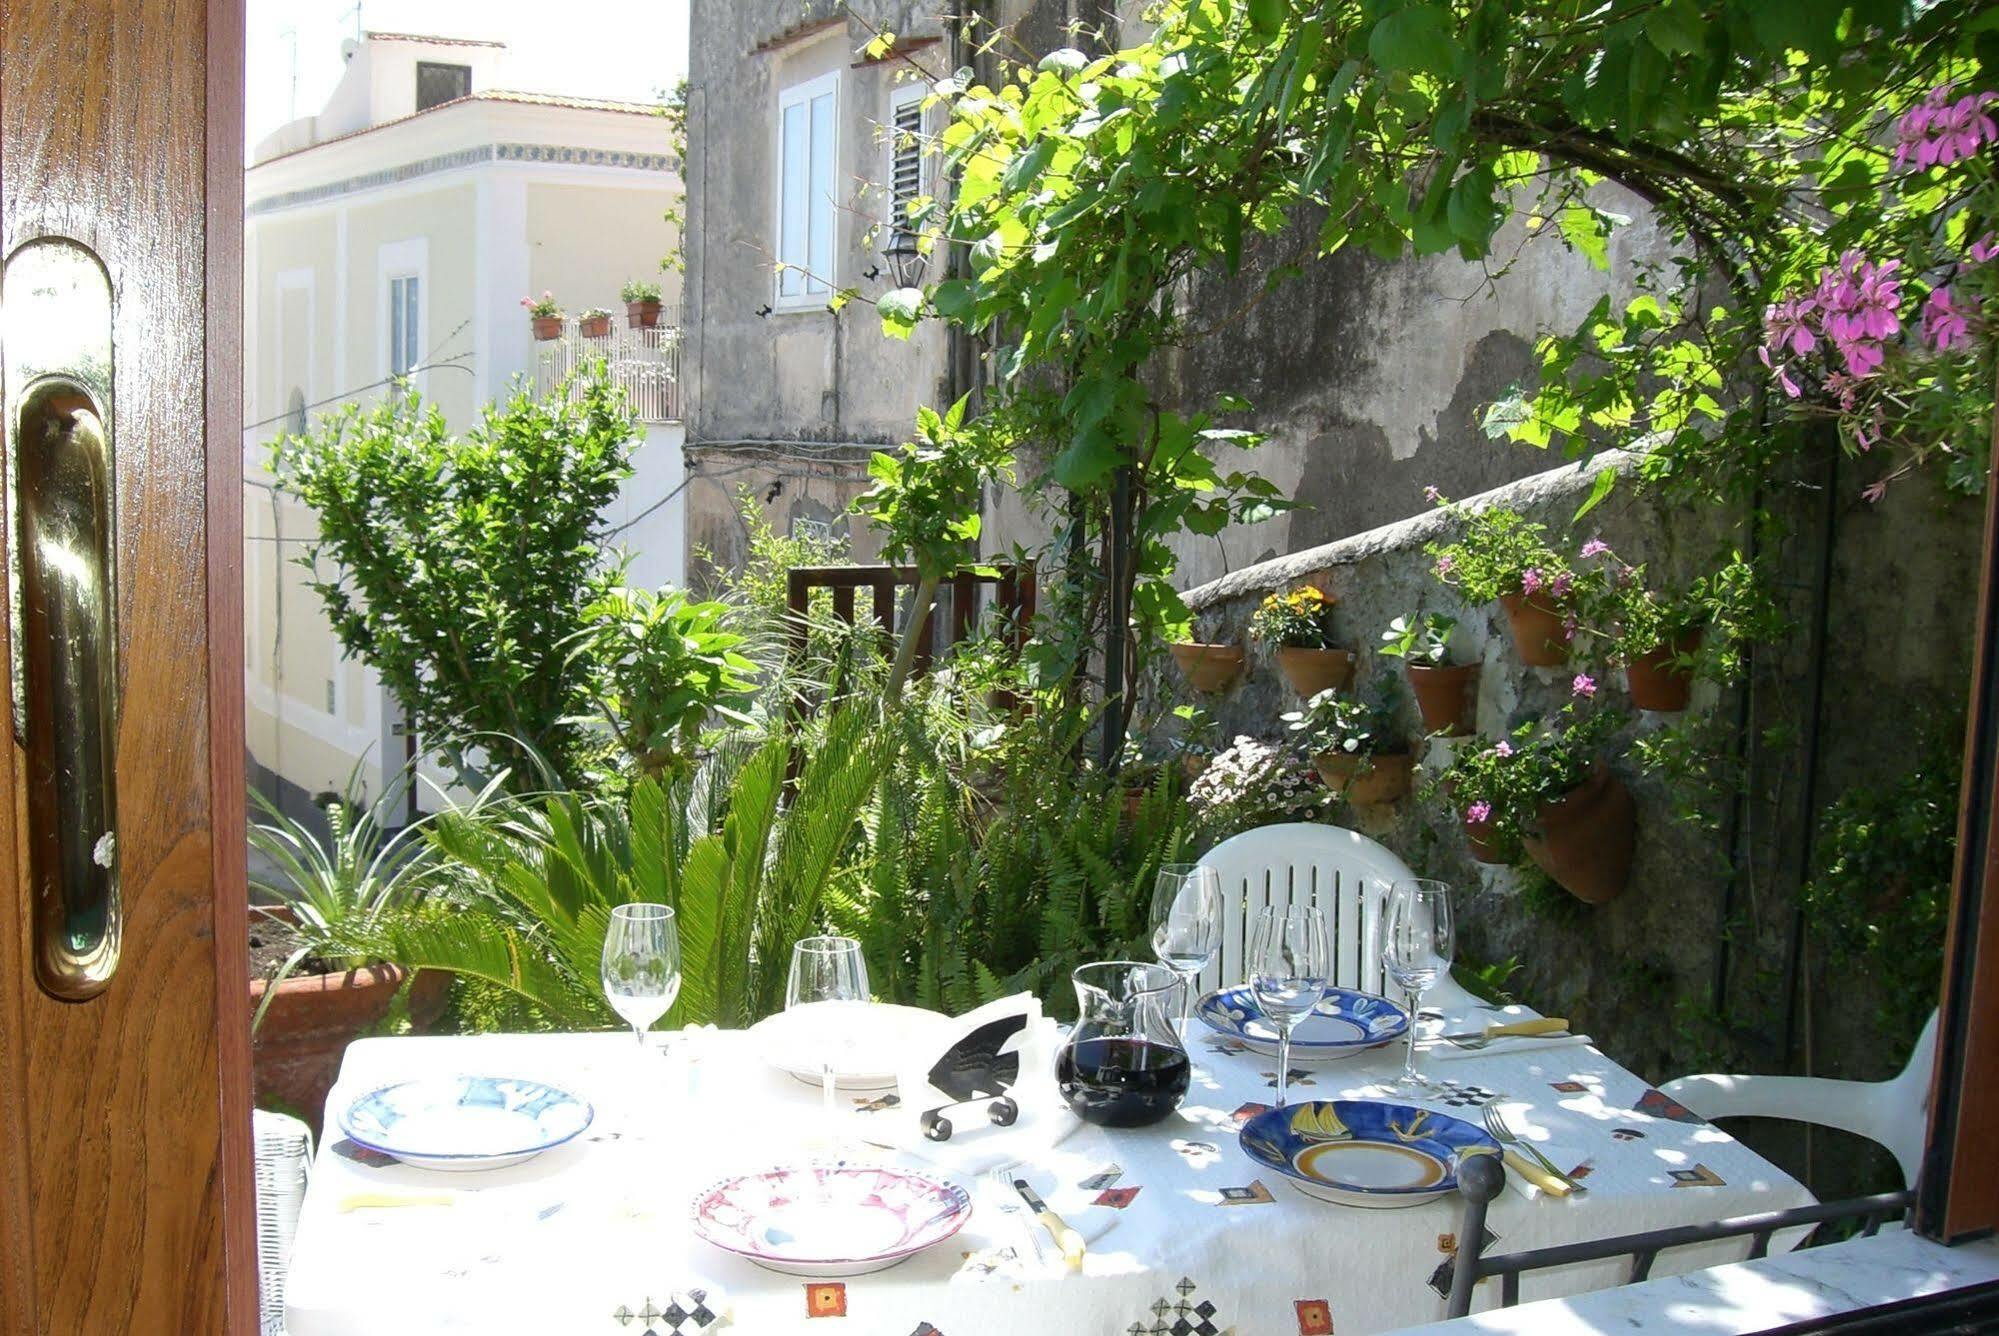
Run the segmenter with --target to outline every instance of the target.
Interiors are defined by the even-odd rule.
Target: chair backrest
[[[1264,907],[1288,908],[1292,901],[1316,899],[1327,916],[1335,953],[1335,983],[1375,994],[1382,992],[1383,976],[1378,947],[1381,915],[1390,883],[1415,875],[1391,851],[1355,831],[1314,823],[1285,823],[1258,828],[1227,839],[1198,859],[1219,874],[1224,919],[1223,942],[1219,958],[1200,976],[1198,992],[1243,981],[1249,927]]]
[[[254,1172],[257,1211],[260,1332],[263,1336],[284,1336],[285,1278],[312,1158],[311,1130],[298,1118],[258,1109],[253,1114]]]

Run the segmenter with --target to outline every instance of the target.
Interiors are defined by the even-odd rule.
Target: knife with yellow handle
[[[381,1209],[430,1206],[452,1206],[456,1200],[452,1195],[435,1193],[429,1194],[365,1192],[356,1192],[340,1197],[337,1202],[337,1210],[342,1213],[365,1209]]]
[[[1046,1228],[1057,1244],[1070,1267],[1080,1267],[1086,1251],[1086,1243],[1082,1235],[1068,1224],[1045,1203],[1025,1180],[1017,1178],[1013,1180],[1014,1188],[1026,1203],[1041,1225]]]
[[[1550,1017],[1535,1020],[1490,1026],[1475,1030],[1444,1034],[1439,1037],[1462,1047],[1473,1048],[1481,1047],[1494,1039],[1504,1037],[1535,1037],[1566,1036],[1570,1029],[1568,1019],[1558,1017]]]
[[[1560,1198],[1569,1196],[1573,1190],[1569,1183],[1509,1148],[1502,1153],[1503,1162],[1507,1169],[1533,1185],[1547,1195]]]

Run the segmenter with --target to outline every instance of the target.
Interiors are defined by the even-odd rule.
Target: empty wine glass
[[[1433,1084],[1416,1072],[1414,1058],[1418,1014],[1422,996],[1450,967],[1454,954],[1454,925],[1447,884],[1436,880],[1412,879],[1396,881],[1390,889],[1383,925],[1382,961],[1386,974],[1408,994],[1410,1015],[1404,1072],[1395,1084],[1399,1088],[1424,1090]]]
[[[681,959],[675,912],[670,906],[651,903],[634,903],[614,906],[601,957],[601,981],[611,1008],[632,1026],[640,1048],[644,1050],[646,1030],[671,1008],[681,986]]]
[[[794,947],[786,991],[786,1010],[810,1006],[855,1006],[867,1004],[870,997],[867,967],[859,940],[836,936],[816,936],[799,940]],[[835,1111],[835,1060],[850,1048],[851,1025],[829,1020],[822,1036],[821,1082],[823,1107],[830,1114]]]
[[[1257,915],[1249,944],[1247,962],[1248,983],[1259,1010],[1280,1035],[1276,1103],[1280,1108],[1285,1104],[1292,1030],[1318,1006],[1331,982],[1333,957],[1324,918],[1314,904],[1294,902],[1287,909],[1269,905]]]
[[[1151,913],[1152,943],[1157,958],[1178,975],[1185,991],[1179,1016],[1183,1024],[1190,1013],[1198,975],[1211,963],[1220,947],[1222,919],[1219,876],[1214,869],[1201,864],[1164,864],[1157,875]]]

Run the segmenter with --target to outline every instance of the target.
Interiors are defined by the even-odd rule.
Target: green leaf
[[[1610,495],[1616,484],[1618,477],[1615,469],[1606,467],[1597,473],[1590,494],[1574,514],[1572,520],[1579,521]]]
[[[906,341],[913,332],[920,318],[924,297],[922,289],[905,287],[892,290],[878,299],[876,303],[884,334]]]
[[[1279,30],[1289,8],[1287,0],[1249,0],[1248,11],[1251,28],[1260,34],[1271,35]]]
[[[1458,57],[1454,31],[1446,10],[1420,3],[1383,18],[1376,24],[1369,37],[1368,52],[1375,63],[1390,72],[1417,72],[1444,76],[1455,70]]]
[[[1703,50],[1705,39],[1705,23],[1695,0],[1667,0],[1647,14],[1645,21],[1646,35],[1656,48],[1667,56],[1696,54]]]

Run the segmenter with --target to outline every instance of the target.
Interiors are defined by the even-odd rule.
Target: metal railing
[[[1639,1284],[1648,1279],[1658,1256],[1664,1250],[1726,1238],[1749,1237],[1753,1242],[1748,1256],[1753,1260],[1767,1256],[1773,1236],[1781,1231],[1839,1220],[1858,1220],[1865,1235],[1873,1236],[1884,1222],[1902,1215],[1916,1200],[1911,1190],[1736,1217],[1697,1225],[1679,1226],[1590,1241],[1500,1254],[1483,1253],[1487,1207],[1504,1189],[1505,1169],[1496,1155],[1478,1154],[1465,1159],[1458,1171],[1465,1204],[1456,1253],[1452,1260],[1447,1315],[1452,1318],[1468,1315],[1477,1283],[1497,1276],[1501,1286],[1500,1308],[1518,1304],[1522,1273],[1624,1256],[1632,1258],[1626,1283]]]
[[[613,314],[607,334],[585,338],[578,318],[566,318],[561,336],[535,342],[537,394],[551,394],[588,361],[601,360],[607,364],[611,380],[626,391],[635,414],[646,423],[662,423],[680,420],[679,365],[682,331],[677,323],[666,323],[677,316],[677,311],[663,313],[661,324],[648,328],[629,328],[624,311]]]

